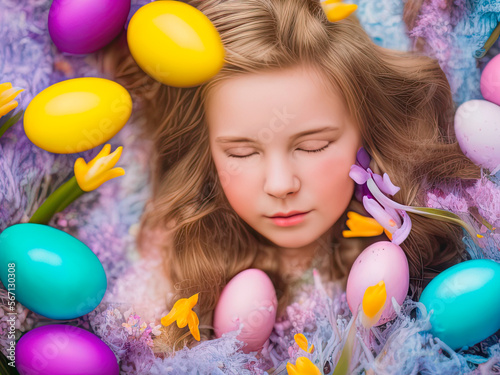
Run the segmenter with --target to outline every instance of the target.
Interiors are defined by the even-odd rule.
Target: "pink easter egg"
[[[455,114],[455,121],[454,125],[456,137],[462,151],[471,161],[477,165],[488,169],[491,174],[495,174],[500,168],[500,106],[485,100],[470,100],[459,106]]]
[[[497,55],[491,59],[485,67],[482,72],[480,82],[480,88],[484,99],[496,104],[500,106],[500,55]]]
[[[354,315],[362,302],[364,294],[367,288],[374,285],[383,280],[385,284],[387,295],[385,307],[380,319],[376,325],[380,325],[394,318],[395,314],[391,301],[392,296],[401,305],[405,299],[409,288],[409,268],[407,258],[401,247],[388,241],[379,241],[367,247],[356,259],[349,273],[346,290],[346,296],[350,310]]]
[[[98,375],[119,375],[119,368],[117,360],[113,352],[99,337],[88,331],[75,326],[59,324],[51,324],[38,327],[27,332],[20,338],[16,346],[15,358],[17,371],[22,375],[68,375],[75,374]]]
[[[215,309],[214,314],[213,324],[216,337],[220,337],[225,333],[239,329],[239,323],[243,323],[243,327],[241,333],[236,337],[247,344],[241,349],[246,353],[260,350],[271,334],[276,318],[277,300],[276,293],[272,282],[265,272],[258,269],[247,269],[234,276],[224,288]]]

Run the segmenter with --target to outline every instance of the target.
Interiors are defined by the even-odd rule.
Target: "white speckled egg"
[[[489,170],[491,174],[495,174],[500,168],[500,106],[484,100],[471,100],[462,104],[457,110],[455,116],[455,133],[461,149],[466,156],[475,164]]]

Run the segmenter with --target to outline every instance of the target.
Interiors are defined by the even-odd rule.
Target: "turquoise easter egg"
[[[74,237],[60,230],[44,225],[28,223],[12,225],[0,233],[0,278],[5,288],[14,296],[16,300],[29,309],[39,314],[52,319],[71,319],[85,315],[96,308],[104,296],[107,286],[107,280],[103,267],[96,255],[83,243]]]
[[[428,312],[433,311],[430,320],[432,326],[431,333],[455,350],[473,345],[487,338],[500,329],[500,264],[488,259],[480,259],[462,262],[447,269],[434,278],[422,292],[420,300],[426,307]]]

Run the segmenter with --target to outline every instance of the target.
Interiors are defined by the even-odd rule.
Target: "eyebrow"
[[[338,127],[334,127],[328,126],[325,127],[303,131],[291,136],[291,140],[295,140],[301,137],[308,135],[326,132],[329,131],[337,131],[341,129]],[[242,137],[219,137],[214,140],[218,143],[239,143],[237,142],[259,143],[254,139]]]

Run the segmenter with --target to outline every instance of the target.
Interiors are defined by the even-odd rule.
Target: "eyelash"
[[[313,150],[301,150],[310,153],[314,153],[319,152],[326,150],[329,146],[329,144],[327,144],[327,145],[319,149]],[[247,158],[255,154],[253,152],[252,154],[244,156],[232,155],[228,155],[229,157],[240,158],[240,159]],[[302,149],[298,149],[300,150]]]

